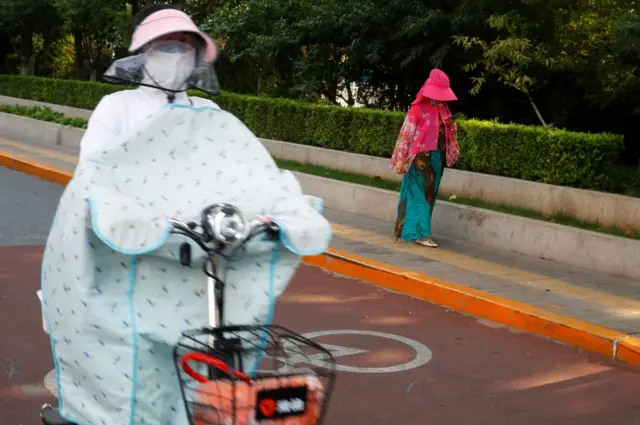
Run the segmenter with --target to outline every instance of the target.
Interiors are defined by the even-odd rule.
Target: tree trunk
[[[84,59],[84,65],[85,69],[89,72],[89,77],[90,81],[95,82],[96,80],[97,75],[97,71],[95,63],[96,62],[92,63],[92,61],[88,59]]]
[[[256,67],[257,71],[257,87],[255,95],[258,96],[262,95],[261,94],[262,88],[262,81],[263,69],[259,66]]]
[[[351,83],[345,80],[345,85],[347,92],[348,95],[347,104],[349,107],[353,107],[355,103],[355,101],[353,93],[351,86]]]
[[[339,104],[338,99],[340,95],[338,89],[339,91],[339,85],[337,80],[333,79],[328,81],[324,84],[323,93],[320,94],[324,95],[331,104],[337,105]]]
[[[10,71],[7,66],[6,57],[13,52],[14,52],[14,48],[11,41],[10,37],[6,35],[0,35],[0,73],[9,73]]]
[[[20,57],[20,75],[33,75],[33,70],[35,62],[33,40],[33,34],[29,33],[22,33],[21,36],[22,53]]]
[[[82,80],[84,75],[84,50],[82,44],[82,34],[78,31],[73,31],[74,42],[75,58],[75,75],[77,80]]]
[[[543,118],[533,99],[530,94],[526,93],[526,94],[533,109],[537,117],[541,123],[544,127],[548,127],[548,125]]]
[[[27,75],[33,76],[35,75],[35,71],[36,57],[32,55],[33,56],[30,56],[27,62]]]
[[[134,17],[141,9],[139,0],[133,0],[129,2],[132,8],[132,13]]]
[[[28,56],[22,55],[20,61],[20,75],[29,76],[35,76],[35,67],[36,59],[34,55]]]

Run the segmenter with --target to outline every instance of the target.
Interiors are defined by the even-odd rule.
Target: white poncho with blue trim
[[[171,350],[183,330],[200,327],[208,324],[206,288],[199,248],[192,243],[193,267],[183,267],[179,262],[179,248],[187,238],[171,234],[167,216],[186,221],[196,220],[204,207],[219,202],[233,203],[250,219],[258,215],[270,216],[283,230],[280,244],[256,242],[243,258],[222,270],[227,285],[226,324],[270,322],[274,300],[284,291],[302,256],[325,252],[331,237],[330,224],[320,215],[318,201],[305,196],[293,174],[281,171],[258,139],[233,115],[217,109],[167,105],[137,127],[82,160],[62,196],[46,247],[42,273],[43,312],[48,323],[57,373],[61,415],[81,425],[187,425]]]

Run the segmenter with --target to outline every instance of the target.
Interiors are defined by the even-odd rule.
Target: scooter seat
[[[41,415],[42,421],[44,425],[78,425],[68,421],[60,416],[57,409],[53,408],[50,404],[45,404],[41,410]]]

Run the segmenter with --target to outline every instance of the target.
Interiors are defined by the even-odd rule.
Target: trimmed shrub
[[[460,120],[459,125],[460,158],[456,168],[483,173],[568,186],[599,188],[607,185],[607,175],[614,165],[623,146],[622,136],[603,133],[593,134],[571,132],[563,130],[513,124],[502,124],[490,121]],[[284,99],[248,96],[225,92],[212,99],[223,108],[237,116],[259,137],[309,145],[382,157],[390,157],[404,117],[404,113],[385,111],[310,104]],[[101,83],[9,75],[0,75],[0,94],[9,96],[87,109],[93,109],[103,96],[129,87],[115,86]],[[193,95],[203,96],[199,91]]]

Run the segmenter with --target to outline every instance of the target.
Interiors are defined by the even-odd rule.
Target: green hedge
[[[491,174],[562,185],[597,188],[606,184],[608,171],[613,168],[623,146],[623,136],[607,134],[589,134],[537,127],[472,120],[460,120],[461,156],[456,168]],[[236,115],[259,137],[390,158],[404,114],[397,112],[307,104],[284,99],[245,96],[226,92],[212,99],[221,106]],[[92,110],[103,96],[123,88],[107,84],[9,75],[0,75],[0,94]]]

